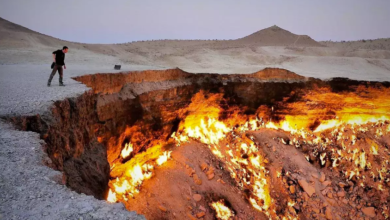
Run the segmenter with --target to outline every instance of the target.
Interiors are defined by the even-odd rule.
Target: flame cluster
[[[234,111],[232,116],[222,121],[218,118],[223,114],[222,110],[219,106],[222,100],[223,94],[206,94],[203,92],[199,92],[192,98],[192,102],[187,108],[186,117],[179,126],[178,132],[171,135],[179,144],[192,138],[199,141],[207,145],[216,157],[225,163],[226,169],[229,170],[231,177],[236,180],[238,186],[242,189],[249,189],[251,193],[249,200],[253,207],[260,211],[264,212],[268,217],[279,218],[276,213],[276,207],[272,204],[273,200],[270,195],[268,171],[265,167],[265,159],[254,142],[245,136],[246,131],[259,129],[263,123],[259,120],[255,118],[251,119],[238,115],[239,112]],[[296,213],[291,213],[287,211],[287,215],[282,217],[288,219],[295,219]]]
[[[389,152],[377,139],[390,133],[390,88],[384,88],[358,86],[351,91],[335,93],[328,88],[318,88],[302,95],[300,101],[290,101],[288,97],[274,107],[261,106],[255,115],[245,115],[236,107],[229,107],[221,108],[223,101],[223,94],[207,94],[202,91],[194,95],[189,106],[180,110],[181,121],[178,130],[171,135],[171,139],[178,146],[191,140],[196,140],[208,146],[215,156],[225,163],[225,167],[241,189],[250,191],[249,201],[254,208],[262,212],[272,219],[298,219],[298,215],[293,208],[286,210],[283,214],[277,213],[274,201],[270,193],[270,179],[267,167],[267,160],[262,153],[261,147],[244,134],[248,131],[253,131],[263,128],[282,130],[290,134],[290,140],[280,139],[283,144],[302,149],[305,154],[307,160],[313,163],[317,162],[323,167],[339,170],[345,175],[346,180],[353,180],[363,187],[368,185],[373,186],[380,190],[384,190],[384,186],[390,181]],[[119,196],[124,200],[138,192],[138,188],[144,180],[151,178],[154,167],[163,164],[170,156],[170,152],[163,152],[161,146],[150,148],[145,152],[136,155],[124,164],[112,169],[112,176],[117,176],[110,184],[109,201],[114,202]],[[228,219],[234,215],[222,202],[216,202],[211,205],[216,210],[218,219]],[[123,159],[128,158],[132,151],[132,145],[128,144],[122,150],[121,155]],[[292,207],[295,203],[289,199],[285,207]]]
[[[131,154],[132,151],[133,153],[133,147],[131,143],[126,143],[124,148],[122,149],[121,153],[121,157],[125,159],[126,158]]]
[[[223,200],[221,201],[219,201],[211,203],[211,207],[216,211],[216,217],[219,219],[224,220],[228,220],[235,216],[234,215],[233,211],[231,210],[226,206],[225,205]]]
[[[145,152],[139,153],[131,159],[123,164],[118,165],[112,167],[111,172],[111,176],[116,175],[116,179],[110,181],[109,185],[110,187],[108,196],[106,200],[112,203],[118,201],[118,197],[127,202],[128,197],[133,197],[139,193],[139,189],[143,182],[144,181],[152,177],[154,168],[155,169],[156,166],[160,166],[166,162],[171,156],[171,151],[162,151],[161,145],[157,145],[150,148]],[[125,158],[129,156],[127,155],[123,157],[123,151],[128,152],[129,146],[132,146],[132,143],[127,143],[121,153],[121,157]]]
[[[382,87],[377,88],[359,86],[352,92],[345,92],[340,94],[332,92],[327,88],[315,90],[303,96],[302,101],[291,103],[275,114],[284,118],[276,123],[272,122],[268,122],[265,127],[275,129],[280,129],[290,133],[292,137],[288,144],[298,147],[305,146],[309,149],[306,153],[307,160],[311,162],[317,162],[322,166],[326,166],[342,172],[347,180],[354,180],[359,186],[363,187],[368,186],[383,190],[383,184],[390,182],[390,177],[389,150],[378,141],[381,137],[390,133],[390,98],[390,89]]]
[[[389,160],[384,157],[380,164],[373,165],[370,161],[374,160],[373,156],[378,155],[379,143],[371,139],[365,139],[370,146],[365,148],[360,145],[356,145],[359,134],[374,129],[376,136],[389,133],[390,109],[390,101],[385,97],[390,97],[390,89],[385,88],[357,87],[354,92],[334,93],[328,88],[318,89],[304,95],[299,102],[286,103],[275,110],[267,110],[272,113],[268,117],[269,121],[265,122],[263,118],[259,119],[264,113],[264,108],[259,108],[256,117],[252,116],[244,117],[234,110],[228,119],[221,120],[222,110],[219,106],[222,98],[222,94],[209,94],[208,97],[202,92],[195,95],[187,109],[187,116],[180,125],[177,133],[173,134],[173,138],[180,144],[192,138],[208,145],[212,152],[221,160],[225,162],[226,167],[230,172],[232,177],[242,189],[249,189],[251,193],[249,200],[254,208],[265,213],[269,217],[277,219],[294,219],[298,217],[292,208],[283,216],[277,215],[270,193],[268,173],[264,163],[265,159],[254,142],[244,136],[244,132],[261,128],[280,129],[290,133],[292,138],[288,143],[298,148],[303,145],[309,146],[310,152],[305,156],[309,160],[317,160],[323,166],[330,163],[333,168],[343,165],[342,171],[348,179],[354,178],[360,180],[360,185],[364,187],[366,176],[361,172],[369,170],[377,188],[383,191],[383,183],[388,182]],[[385,148],[380,148],[384,151],[382,155],[390,155]],[[279,118],[277,122],[272,122],[272,117]],[[295,202],[289,201],[289,205]]]

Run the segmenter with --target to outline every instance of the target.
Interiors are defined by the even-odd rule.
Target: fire
[[[389,152],[377,141],[371,138],[375,135],[364,135],[373,133],[378,136],[382,136],[390,132],[390,89],[385,88],[357,87],[354,92],[335,93],[329,88],[322,88],[302,95],[301,100],[296,102],[286,102],[272,107],[272,111],[263,106],[258,109],[255,115],[245,115],[238,109],[234,107],[221,108],[223,101],[223,94],[206,94],[203,90],[193,96],[190,104],[178,113],[181,120],[177,131],[173,132],[169,141],[175,142],[178,147],[182,144],[191,140],[199,141],[207,146],[217,159],[223,162],[226,169],[239,188],[249,192],[248,199],[253,208],[265,214],[271,219],[298,219],[298,215],[292,207],[297,203],[289,198],[284,205],[290,207],[284,213],[277,212],[277,207],[271,195],[272,188],[270,172],[267,168],[267,159],[260,149],[264,147],[254,141],[254,137],[246,137],[246,132],[261,129],[272,129],[284,131],[290,139],[278,138],[285,145],[302,150],[303,146],[307,149],[304,153],[306,160],[337,171],[344,174],[344,179],[355,181],[357,186],[363,187],[368,185],[368,178],[375,179],[376,189],[383,190],[389,180],[388,175],[390,169],[388,160],[383,159],[379,160],[379,155],[385,155]],[[107,200],[114,203],[116,199],[132,196],[139,192],[142,182],[152,177],[155,164],[161,167],[171,156],[172,151],[162,151],[163,140],[161,143],[149,148],[144,152],[137,154],[124,164],[114,164],[110,175],[116,179],[110,181],[110,190]],[[219,219],[228,219],[234,216],[233,212],[220,201],[211,204]],[[123,159],[128,157],[133,151],[133,145],[129,142],[120,154]],[[278,180],[282,179],[282,171],[276,170]]]
[[[131,143],[127,143],[121,152],[122,159],[123,158],[124,158],[128,157],[131,153],[132,151],[133,153],[133,147]]]
[[[228,220],[233,217],[234,217],[234,213],[226,206],[224,204],[223,200],[220,201],[211,203],[211,207],[216,211],[216,217],[219,219],[224,220]]]
[[[305,137],[304,133],[311,132],[310,128],[314,126],[314,132],[317,133],[347,125],[357,126],[364,125],[368,123],[376,123],[382,121],[390,121],[390,102],[388,98],[390,95],[390,88],[378,88],[358,86],[355,92],[341,93],[337,93],[331,92],[329,88],[323,88],[306,93],[302,98],[302,101],[295,102],[282,105],[280,109],[276,109],[274,114],[282,116],[284,119],[278,122],[267,122],[266,128],[276,129],[281,129],[288,132],[295,133],[299,133]]]
[[[217,144],[221,139],[225,138],[227,133],[232,130],[224,123],[219,121],[218,118],[221,111],[218,105],[222,98],[222,94],[214,94],[207,98],[205,96],[204,92],[201,91],[194,96],[191,103],[188,108],[187,108],[190,114],[185,118],[183,123],[181,123],[179,128],[182,132],[182,136],[193,138],[199,140],[203,143],[208,144]],[[186,137],[181,139],[187,139]]]
[[[334,119],[335,120],[329,120],[324,123],[322,123],[316,128],[314,132],[319,132],[327,130],[332,128],[337,127],[342,124],[342,122],[338,120]]]
[[[142,183],[143,181],[152,177],[152,174],[153,166],[148,165],[146,164],[141,167],[141,166],[137,164],[136,166],[135,166],[131,169],[127,170],[127,176],[129,176],[129,178],[125,178],[117,179],[113,184],[116,193],[121,194],[127,194],[133,197],[135,194],[139,193],[139,189],[138,188]]]
[[[110,181],[110,189],[111,193],[110,195],[115,194],[123,198],[127,196],[133,197],[139,193],[139,189],[144,181],[151,178],[153,174],[154,166],[156,163],[159,167],[166,162],[171,156],[171,151],[162,152],[162,146],[158,144],[150,148],[145,152],[136,154],[132,159],[128,161],[124,164],[120,164],[112,167],[111,175],[117,178]],[[133,146],[130,143],[126,146]],[[108,198],[112,201],[112,196]]]
[[[225,162],[227,170],[231,171],[231,175],[237,182],[240,187],[250,189],[251,193],[250,201],[253,207],[263,212],[267,215],[276,217],[276,212],[275,205],[272,204],[269,187],[269,177],[267,177],[267,171],[264,166],[265,157],[258,153],[258,148],[251,139],[245,137],[245,131],[259,128],[260,121],[256,119],[245,118],[237,116],[234,118],[230,118],[225,121],[220,121],[219,117],[222,111],[218,104],[222,99],[222,94],[212,94],[207,97],[202,91],[193,97],[192,102],[188,107],[186,117],[180,125],[178,132],[174,138],[176,140],[182,140],[192,138],[201,142],[207,145],[216,157]],[[246,159],[242,158],[240,152],[245,152],[248,156]],[[225,139],[230,141],[228,145],[222,143]],[[235,172],[235,170],[243,170],[243,172]],[[225,159],[230,157],[230,161]]]
[[[160,166],[166,162],[170,156],[172,152],[173,151],[165,151],[156,161],[156,163]]]
[[[263,163],[264,158],[260,155],[256,155],[256,147],[251,140],[241,138],[241,133],[250,130],[255,130],[261,127],[272,129],[280,129],[290,133],[295,138],[289,143],[298,147],[302,144],[308,144],[313,146],[313,155],[317,158],[319,163],[324,167],[328,160],[334,169],[342,163],[350,164],[350,169],[346,165],[344,172],[347,179],[357,178],[364,182],[363,171],[373,165],[367,159],[373,155],[378,155],[379,147],[375,142],[371,142],[370,149],[359,149],[355,146],[358,142],[356,132],[368,132],[368,124],[390,120],[390,104],[384,96],[390,96],[390,89],[379,90],[370,88],[364,91],[359,87],[357,93],[337,94],[327,89],[312,92],[303,96],[304,101],[287,104],[288,113],[274,108],[275,114],[283,113],[283,120],[276,122],[268,122],[264,124],[261,120],[252,124],[252,120],[248,117],[244,121],[227,119],[220,121],[219,116],[223,111],[217,106],[221,96],[215,94],[207,97],[202,93],[197,94],[188,108],[189,113],[175,135],[175,139],[186,140],[192,138],[208,145],[214,154],[223,161],[227,158],[232,158],[225,164],[232,174],[232,178],[236,179],[239,186],[251,190],[252,194],[249,200],[253,207],[269,216],[277,218],[270,194],[267,173]],[[323,133],[331,130],[336,139],[324,137]],[[234,152],[244,152],[248,155],[248,159],[243,159]],[[229,140],[228,151],[224,151],[225,147],[221,144],[225,140]],[[336,146],[337,142],[344,147],[335,151],[331,146]],[[233,171],[242,169],[245,165],[245,175]],[[284,218],[296,218],[294,213],[289,213]],[[331,109],[336,113],[326,116]],[[346,136],[352,129],[353,135]],[[310,162],[310,157],[306,154],[306,159]],[[288,111],[295,114],[289,116]],[[282,143],[287,144],[283,138]],[[370,151],[370,156],[365,152]],[[328,106],[320,108],[316,106]]]
[[[115,193],[110,189],[109,188],[108,198],[107,196],[107,201],[111,203],[115,203],[117,201],[116,197],[116,193]]]

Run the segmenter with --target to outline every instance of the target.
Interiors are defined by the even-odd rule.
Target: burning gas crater
[[[176,128],[171,130],[168,137],[159,138],[159,133],[151,130],[141,121],[127,128],[119,137],[120,156],[110,163],[110,178],[107,202],[124,202],[129,210],[134,210],[132,206],[139,197],[148,197],[144,187],[151,180],[162,177],[156,174],[159,170],[170,170],[177,159],[174,152],[194,143],[200,143],[211,152],[215,159],[208,162],[201,161],[198,168],[184,164],[186,175],[194,182],[187,182],[190,191],[194,191],[194,186],[201,185],[207,181],[221,187],[227,185],[240,191],[249,211],[244,212],[235,206],[236,201],[228,201],[227,196],[200,194],[206,201],[207,207],[197,205],[191,197],[187,198],[191,207],[185,209],[187,213],[174,213],[179,206],[165,205],[162,196],[158,206],[150,208],[161,213],[168,219],[195,219],[199,218],[210,219],[360,219],[366,218],[389,219],[390,159],[390,89],[382,85],[356,85],[340,91],[335,91],[326,85],[320,88],[295,90],[280,101],[275,101],[273,105],[259,105],[256,111],[249,111],[245,106],[232,104],[224,91],[207,92],[203,89],[193,95],[189,104],[176,111],[178,122]],[[138,211],[148,217],[147,211]],[[134,148],[147,150],[135,152]],[[170,184],[175,184],[176,180],[172,179]],[[222,176],[223,171],[230,176]],[[197,168],[204,172],[196,172]],[[200,175],[205,175],[203,181]]]

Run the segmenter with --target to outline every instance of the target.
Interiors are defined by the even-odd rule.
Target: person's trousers
[[[59,75],[59,83],[62,84],[63,84],[63,69],[62,65],[55,65],[53,68],[53,69],[48,81],[48,84],[50,84],[53,78],[57,71],[58,69]]]

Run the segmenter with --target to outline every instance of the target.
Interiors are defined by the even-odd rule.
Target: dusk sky
[[[293,33],[309,35],[317,41],[330,40],[334,41],[385,38],[390,38],[390,0],[330,0],[322,1],[318,0],[274,1],[248,0],[243,1],[231,0],[167,0],[163,1],[159,0],[66,0],[62,1],[54,0],[0,0],[0,17],[21,25],[38,32],[69,41],[88,43],[121,43],[140,40],[163,39],[234,39],[246,36],[252,33],[270,26],[276,25]]]

